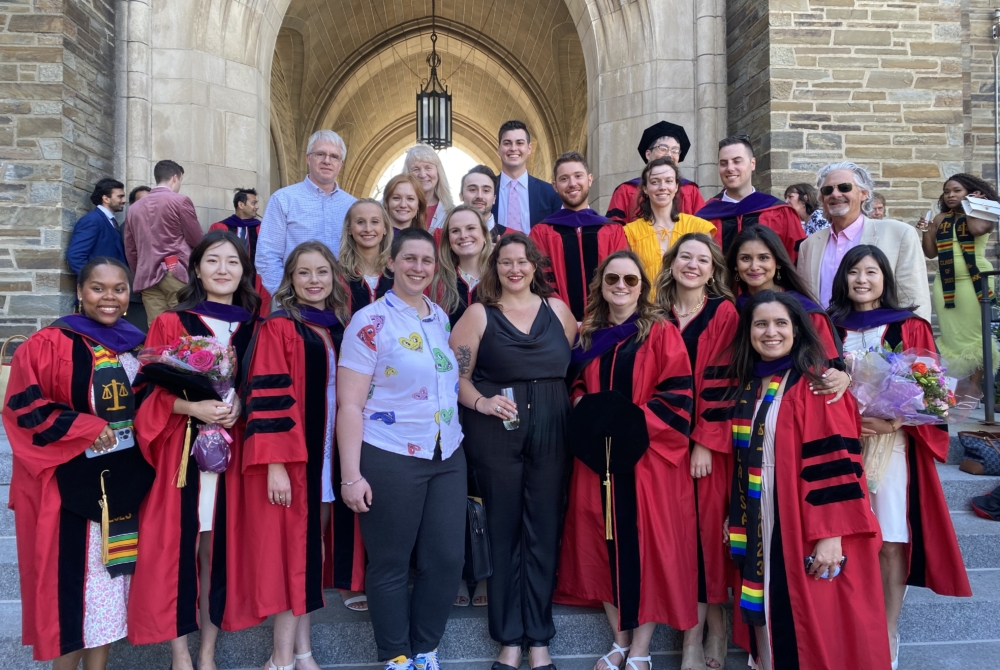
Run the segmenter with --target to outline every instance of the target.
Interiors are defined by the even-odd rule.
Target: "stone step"
[[[899,667],[903,670],[959,670],[1000,668],[1000,640],[987,641],[936,643],[905,643],[900,645]]]
[[[953,511],[951,516],[963,558],[964,565],[969,569],[997,568],[1000,564],[1000,523],[978,517],[973,512],[965,512]]]
[[[971,498],[987,494],[1000,485],[1000,476],[972,475],[961,471],[957,465],[937,463],[937,470],[949,509],[953,511],[969,511]]]
[[[925,589],[911,588],[907,595],[900,621],[900,632],[907,658],[919,658],[924,650],[910,649],[909,644],[922,647],[931,642],[981,641],[992,643],[1000,639],[1000,620],[996,616],[1000,602],[1000,569],[970,571],[975,595],[967,599],[940,597]],[[328,607],[313,614],[312,635],[314,655],[321,665],[336,667],[370,665],[377,661],[368,615],[348,611],[340,604],[337,592],[327,592]],[[551,652],[561,667],[578,667],[576,662],[561,663],[560,659],[579,659],[583,670],[610,647],[611,630],[602,611],[556,605],[554,613],[557,633],[552,643]],[[476,667],[494,657],[498,647],[489,639],[485,609],[471,608],[454,608],[440,647],[441,658],[464,661],[448,667]],[[253,629],[219,636],[217,659],[220,669],[259,668],[270,653],[272,628],[268,622]],[[20,603],[0,602],[0,657],[3,667],[35,667],[29,662],[30,651],[20,648]],[[125,641],[113,645],[110,669],[168,667],[170,658],[169,646],[165,644],[133,647]],[[680,633],[661,625],[650,648],[662,655],[663,667],[676,668],[679,661]],[[734,650],[727,662],[727,667],[745,667],[745,656]],[[188,640],[194,649],[197,644],[197,634]],[[975,652],[955,647],[966,656]],[[903,668],[919,667],[936,668],[947,666],[907,666]],[[997,663],[978,667],[1000,667]],[[935,652],[946,658],[948,652]]]

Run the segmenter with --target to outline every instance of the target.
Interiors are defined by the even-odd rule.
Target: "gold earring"
[[[776,270],[776,279],[777,281],[781,281],[781,277],[780,268]]]
[[[714,286],[715,281],[714,276],[712,278],[711,276],[707,282],[708,287],[709,286]]]

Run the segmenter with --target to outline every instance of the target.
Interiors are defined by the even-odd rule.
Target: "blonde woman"
[[[427,203],[427,224],[426,228],[432,232],[443,227],[445,217],[454,205],[449,185],[442,162],[434,149],[426,144],[418,144],[407,151],[404,163],[404,173],[412,174],[418,181]]]
[[[338,257],[339,264],[346,279],[350,297],[350,311],[352,315],[358,310],[379,298],[393,286],[392,274],[386,271],[392,235],[392,228],[389,217],[381,202],[371,198],[364,198],[356,201],[346,213]]]
[[[385,187],[382,203],[389,216],[389,222],[393,229],[398,230],[414,227],[427,230],[427,202],[420,183],[414,175],[408,173],[404,173],[391,178]]]
[[[435,276],[431,283],[430,294],[449,316],[453,328],[468,307],[476,301],[476,289],[493,247],[486,223],[479,211],[470,205],[460,204],[449,212],[444,221],[442,234],[438,242],[438,264]]]

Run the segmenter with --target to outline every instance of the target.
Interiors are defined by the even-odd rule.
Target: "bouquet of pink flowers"
[[[853,352],[847,355],[848,370],[852,377],[851,392],[857,400],[862,416],[902,421],[904,425],[921,425],[947,422],[953,420],[952,411],[957,405],[954,389],[957,380],[946,376],[946,367],[933,352],[919,349],[889,350],[882,348],[871,348],[865,351]]]
[[[167,346],[147,349],[140,353],[141,371],[150,382],[190,401],[221,400],[231,404],[237,363],[235,352],[231,346],[224,346],[212,337],[196,336],[182,336]],[[193,445],[190,444],[191,420],[189,416],[185,438],[185,444],[178,476],[178,487],[185,486],[189,447],[200,469],[205,472],[218,473],[225,471],[231,457],[229,446],[233,439],[220,423],[202,424]]]

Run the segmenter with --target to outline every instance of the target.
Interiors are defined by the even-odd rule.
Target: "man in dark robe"
[[[725,189],[713,198],[697,212],[696,216],[711,221],[721,235],[723,255],[727,253],[735,237],[743,228],[760,224],[772,229],[778,234],[792,261],[796,261],[799,244],[805,237],[801,222],[795,210],[774,196],[755,190],[751,182],[756,163],[748,136],[740,135],[723,139],[719,143],[719,174]]]
[[[639,154],[644,163],[662,157],[671,156],[677,164],[683,162],[692,145],[683,127],[666,121],[661,121],[645,129],[637,149]],[[607,217],[618,223],[625,224],[640,218],[638,200],[641,178],[634,178],[619,185],[612,194],[607,213]],[[675,200],[679,213],[695,214],[705,203],[698,186],[695,182],[680,177],[678,190]]]
[[[616,251],[627,249],[627,243],[622,226],[599,214],[588,206],[589,193],[593,178],[584,156],[577,152],[566,152],[555,161],[554,176],[555,187],[564,207],[551,214],[531,229],[530,237],[551,262],[551,275],[550,280],[559,296],[568,304],[578,321],[582,320],[589,292],[589,285],[596,269],[606,256]]]

